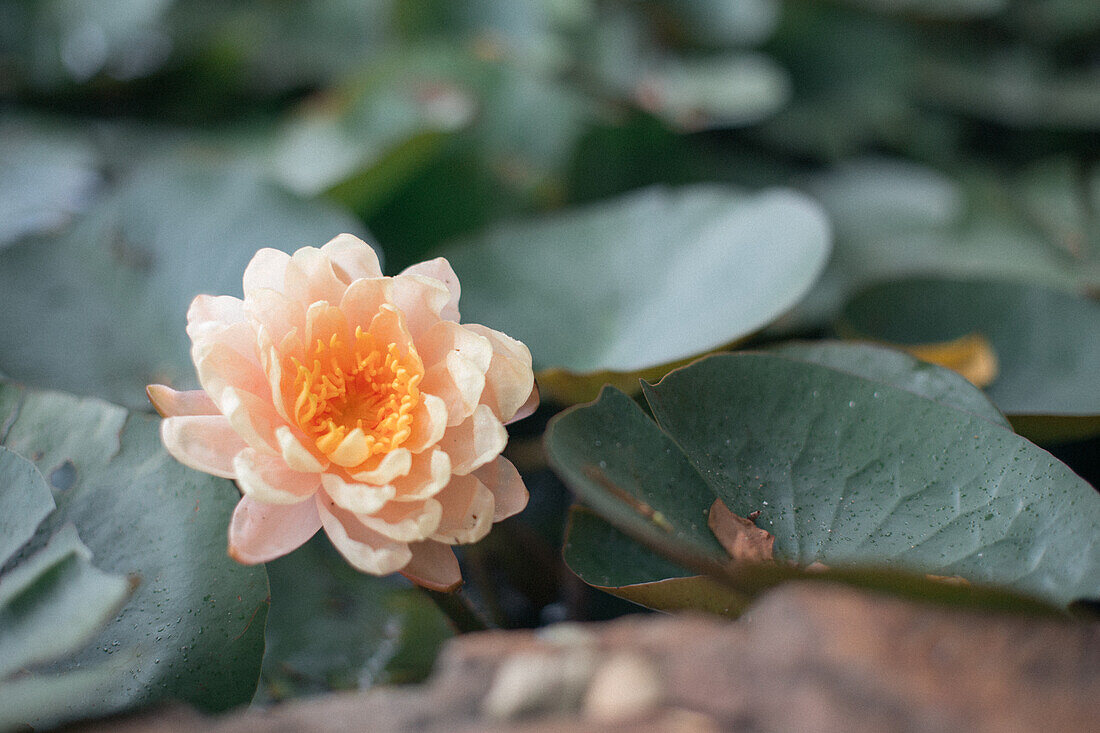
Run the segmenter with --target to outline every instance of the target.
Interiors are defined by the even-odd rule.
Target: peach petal
[[[261,330],[261,360],[263,368],[267,376],[269,393],[272,398],[272,405],[278,415],[287,423],[291,422],[290,414],[286,406],[283,390],[283,369],[280,353],[272,346],[263,344],[266,334]]]
[[[352,478],[359,482],[381,486],[390,483],[395,479],[408,474],[412,463],[412,454],[407,448],[396,448],[380,456],[375,460],[370,460],[350,474]]]
[[[392,303],[392,280],[388,278],[357,279],[349,285],[340,302],[339,306],[353,329],[356,324],[369,329],[369,325],[378,314],[383,304]]]
[[[285,287],[285,275],[290,259],[290,255],[283,251],[271,248],[262,248],[256,252],[244,271],[243,280],[243,291],[246,302],[254,295],[257,290],[266,289],[274,291],[283,292]]]
[[[470,474],[465,476],[453,476],[451,480],[438,496],[438,500],[443,506],[443,515],[438,528],[430,539],[448,544],[467,544],[477,542],[488,533],[493,523],[494,511],[494,497],[491,491],[478,479]]]
[[[188,309],[186,333],[193,341],[212,327],[221,327],[245,321],[246,317],[242,300],[229,296],[214,296],[202,294],[195,297]]]
[[[307,304],[323,301],[330,303],[339,303],[347,286],[337,276],[329,258],[316,248],[303,246],[292,255],[286,268],[284,293],[292,300],[300,303]]]
[[[322,525],[333,544],[349,563],[361,571],[377,575],[384,575],[398,571],[406,565],[412,557],[407,544],[392,540],[369,529],[360,522],[355,515],[340,508],[334,502],[322,500],[319,494],[317,504],[321,519]]]
[[[356,514],[371,514],[378,511],[395,495],[396,491],[392,485],[384,485],[380,486],[350,481],[336,473],[326,472],[321,475],[321,484],[328,495],[339,507]]]
[[[537,408],[538,400],[532,369],[532,358],[530,352],[524,344],[502,333],[478,324],[466,324],[465,328],[487,339],[493,348],[492,360],[486,372],[486,386],[481,398],[482,403],[489,405],[505,424],[521,418],[516,416],[522,408]]]
[[[292,470],[308,473],[322,472],[327,466],[327,461],[323,462],[305,447],[302,442],[289,427],[284,425],[276,428],[275,433],[276,440],[279,446],[283,459]]]
[[[224,411],[220,398],[226,387],[232,387],[263,396],[269,394],[270,387],[258,358],[244,353],[222,341],[199,341],[192,346],[192,358],[196,366],[197,376],[202,387]],[[237,324],[247,329],[251,330],[249,324]]]
[[[454,592],[462,583],[461,571],[453,549],[448,545],[429,540],[410,544],[411,561],[399,572],[418,586],[441,592]]]
[[[442,282],[434,278],[413,274],[402,274],[393,278],[393,303],[404,315],[408,324],[408,329],[414,338],[418,338],[430,328],[441,320],[440,314],[449,305],[452,295]]]
[[[517,469],[508,459],[501,456],[474,471],[473,475],[483,482],[494,496],[494,512],[493,521],[498,522],[521,512],[528,504],[529,494]]]
[[[369,244],[355,236],[347,233],[341,233],[321,247],[320,251],[330,259],[336,274],[343,282],[349,283],[362,278],[380,278],[382,274],[377,254]]]
[[[178,391],[164,385],[154,384],[146,386],[146,393],[151,403],[161,417],[193,415],[215,415],[220,414],[220,410],[207,393],[203,390]]]
[[[347,434],[334,451],[327,456],[335,464],[345,468],[356,467],[363,463],[369,455],[369,448],[364,431],[357,427]]]
[[[391,502],[376,513],[358,515],[358,519],[368,528],[395,541],[404,542],[418,542],[426,539],[434,533],[439,526],[443,511],[442,505],[434,499],[427,499],[421,502]]]
[[[460,318],[458,306],[461,292],[459,279],[447,260],[441,256],[431,260],[414,264],[402,271],[401,275],[419,275],[433,278],[443,283],[450,293],[450,298],[446,305],[437,314],[443,319],[457,322]]]
[[[250,447],[269,455],[275,456],[280,454],[279,444],[274,431],[283,423],[270,402],[254,394],[230,387],[223,389],[221,397],[222,410],[234,430]]]
[[[413,453],[419,453],[435,445],[442,437],[446,429],[448,416],[446,403],[440,397],[422,392],[420,402],[412,413],[412,431],[403,446]]]
[[[315,473],[302,473],[290,470],[280,458],[266,455],[250,448],[242,451],[235,456],[233,461],[238,485],[243,494],[265,504],[295,504],[310,498],[320,487],[321,481],[320,475]]]
[[[414,341],[408,330],[404,315],[393,306],[389,304],[383,304],[367,330],[381,345],[396,344],[403,354],[412,351],[418,352],[415,347]]]
[[[349,329],[344,313],[337,307],[323,301],[312,303],[306,313],[305,345],[310,348],[319,340],[327,343],[335,334],[343,343],[347,344],[352,333]]]
[[[232,460],[236,454],[248,447],[231,426],[227,418],[221,415],[172,416],[162,420],[160,428],[162,441],[169,453],[183,464],[200,471],[226,478],[236,478]]]
[[[271,343],[278,343],[292,330],[304,330],[304,316],[307,305],[292,300],[282,293],[272,289],[260,288],[246,296],[244,307],[250,321],[259,333],[262,327],[269,333]]]
[[[447,426],[453,426],[462,422],[472,414],[476,408],[485,385],[485,374],[477,368],[476,364],[452,351],[448,354],[444,360],[427,369],[420,385],[421,391],[441,397],[446,404],[448,415]]]
[[[238,562],[250,565],[269,561],[293,551],[310,539],[322,525],[315,501],[306,501],[289,505],[264,504],[247,495],[242,497],[233,513],[229,528],[229,555]]]
[[[449,354],[454,353],[471,362],[477,370],[484,374],[490,367],[494,353],[492,344],[487,338],[459,324],[449,321],[440,321],[435,324],[416,341],[417,349],[427,369],[445,360]]]
[[[449,456],[442,450],[434,449],[429,453],[414,454],[411,468],[408,475],[395,479],[392,483],[396,490],[394,501],[418,501],[436,496],[446,485],[451,475],[450,471],[451,465]]]
[[[536,412],[540,403],[540,394],[537,382],[532,389],[528,398],[514,414],[511,418],[504,423],[508,425],[528,417]]]
[[[471,417],[456,426],[448,428],[438,445],[450,455],[452,465],[451,472],[457,475],[468,474],[498,456],[507,444],[508,436],[507,431],[488,406],[479,404]]]

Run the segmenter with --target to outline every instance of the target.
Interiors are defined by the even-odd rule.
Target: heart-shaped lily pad
[[[774,535],[776,558],[802,568],[820,562],[841,573],[861,568],[962,577],[975,584],[1000,586],[1063,606],[1078,598],[1100,596],[1100,548],[1095,529],[1100,520],[1100,495],[1046,452],[991,421],[891,385],[812,363],[762,353],[709,356],[644,389],[656,423],[625,395],[608,388],[594,404],[571,409],[552,420],[545,439],[551,463],[566,482],[608,522],[695,572],[721,560],[706,520],[715,497],[742,517],[760,511],[756,523]],[[796,571],[781,564],[735,589],[749,594]]]
[[[51,483],[57,509],[44,520],[22,553],[34,559],[54,546],[45,542],[66,525],[73,525],[103,571],[134,579],[139,585],[120,613],[95,635],[90,645],[50,667],[50,673],[63,676],[117,661],[114,656],[128,656],[124,673],[113,673],[105,684],[96,684],[96,712],[108,713],[169,698],[215,712],[250,701],[259,675],[268,592],[263,568],[238,566],[226,555],[226,526],[239,494],[230,482],[194,471],[177,463],[161,448],[156,419],[93,399],[82,399],[56,392],[38,392],[0,382],[0,424],[5,426],[3,446],[30,458]]]
[[[463,318],[492,325],[522,340],[531,348],[537,370],[558,367],[575,373],[632,372],[695,356],[747,335],[775,319],[797,302],[821,271],[829,250],[829,225],[818,206],[801,195],[781,189],[751,196],[718,186],[697,186],[677,190],[647,189],[615,200],[535,221],[498,227],[478,239],[445,251],[462,281]]]

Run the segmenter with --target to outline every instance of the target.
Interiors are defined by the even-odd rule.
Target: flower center
[[[294,405],[294,416],[298,424],[324,454],[332,454],[352,431],[359,429],[366,435],[367,457],[388,452],[400,446],[411,434],[414,409],[420,401],[419,383],[423,377],[423,367],[414,349],[403,355],[395,343],[384,345],[357,326],[352,344],[345,344],[335,332],[327,341],[318,338],[305,362],[292,359],[295,368],[294,391],[297,395]]]

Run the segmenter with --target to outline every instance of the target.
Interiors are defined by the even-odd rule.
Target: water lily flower
[[[274,249],[259,250],[243,274],[244,297],[198,295],[191,304],[186,323],[201,390],[179,392],[161,384],[148,386],[149,398],[163,417],[160,434],[168,451],[181,462],[200,471],[236,480],[242,494],[229,526],[229,555],[245,564],[263,563],[294,550],[323,528],[334,546],[358,570],[379,575],[400,571],[415,583],[438,590],[454,590],[462,580],[451,545],[480,541],[494,523],[523,510],[529,496],[515,467],[501,455],[508,437],[503,425],[532,413],[538,401],[529,350],[519,341],[479,324],[459,324],[459,281],[443,257],[412,266],[395,277],[384,277],[372,247],[345,233],[319,248],[305,247],[290,255]]]

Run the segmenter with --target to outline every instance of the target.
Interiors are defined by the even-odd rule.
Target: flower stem
[[[448,618],[459,633],[466,633],[487,630],[491,627],[481,614],[461,591],[446,593],[422,588],[423,592],[427,594],[436,605]]]

